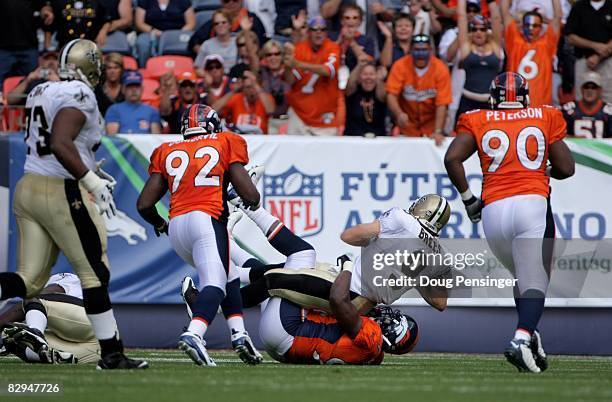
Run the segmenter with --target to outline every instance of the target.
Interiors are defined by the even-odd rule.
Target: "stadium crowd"
[[[106,119],[106,133],[179,133],[179,117],[188,105],[200,102],[211,106],[240,133],[253,133],[330,136],[338,135],[431,137],[438,143],[453,133],[458,115],[474,108],[488,108],[489,83],[501,70],[516,71],[528,79],[532,106],[551,104],[560,108],[568,123],[568,134],[588,138],[611,138],[612,94],[612,0],[376,0],[3,0],[0,4],[0,87],[2,91],[1,131],[15,131],[23,128],[25,96],[39,83],[58,79],[58,50],[74,37],[94,40],[105,53],[105,81],[95,90],[100,109]]]

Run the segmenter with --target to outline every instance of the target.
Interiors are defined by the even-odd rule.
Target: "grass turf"
[[[127,401],[221,401],[225,402],[244,401],[340,402],[375,401],[420,401],[513,402],[612,401],[612,358],[551,356],[549,370],[539,375],[520,374],[499,355],[414,354],[403,357],[387,357],[381,367],[353,366],[299,366],[278,364],[267,357],[264,363],[258,367],[245,366],[230,352],[212,352],[218,367],[197,367],[177,350],[132,350],[129,355],[148,359],[151,367],[144,371],[96,371],[92,365],[72,366],[50,366],[25,364],[15,358],[0,358],[0,401],[68,401],[72,402]],[[7,382],[30,383],[62,383],[63,393],[55,396],[29,395],[10,396],[6,392]]]

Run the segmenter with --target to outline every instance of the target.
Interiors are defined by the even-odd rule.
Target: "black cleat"
[[[101,370],[106,369],[144,369],[148,368],[148,364],[146,361],[140,360],[131,359],[127,357],[121,352],[115,352],[101,358],[98,362],[97,369]]]
[[[548,367],[547,357],[542,344],[542,339],[540,334],[536,329],[532,335],[530,346],[535,360],[536,365],[537,365],[543,373]]]

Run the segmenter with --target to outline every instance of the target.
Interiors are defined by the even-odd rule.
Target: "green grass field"
[[[220,401],[224,402],[245,401],[339,402],[376,401],[454,401],[477,402],[535,401],[544,402],[612,401],[612,358],[551,356],[549,370],[540,375],[520,374],[499,355],[421,354],[387,358],[381,367],[353,366],[296,366],[279,364],[266,357],[266,361],[258,367],[245,366],[232,352],[211,353],[218,363],[218,367],[197,367],[178,351],[164,350],[132,350],[130,355],[148,359],[151,366],[148,370],[135,372],[115,371],[96,371],[92,365],[74,366],[57,366],[27,365],[14,358],[0,358],[0,382],[5,388],[7,382],[38,383],[60,382],[63,387],[63,394],[55,396],[28,395],[8,396],[5,390],[0,391],[0,401],[68,401],[72,402],[127,401]]]

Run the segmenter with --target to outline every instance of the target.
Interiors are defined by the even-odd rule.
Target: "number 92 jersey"
[[[476,141],[483,174],[482,200],[486,204],[515,195],[536,194],[548,197],[549,191],[549,178],[545,173],[550,144],[563,139],[566,134],[566,123],[560,111],[550,106],[532,108],[497,110],[475,110],[465,113],[460,117],[457,127],[457,132],[470,134]]]
[[[155,149],[150,159],[149,174],[158,173],[162,175],[166,182],[170,191],[170,218],[193,211],[203,211],[216,219],[225,218],[226,214],[226,192],[229,181],[227,176],[230,164],[239,163],[245,166],[248,162],[248,154],[246,141],[240,135],[230,132],[222,132],[198,136],[175,142],[164,143]]]
[[[59,81],[42,83],[34,88],[27,97],[25,113],[26,117],[26,134],[25,141],[28,148],[24,170],[27,172],[41,175],[74,179],[70,173],[63,167],[52,153],[50,148],[51,130],[54,120],[60,110],[64,108],[75,108],[79,110],[85,115],[86,121],[80,132],[74,140],[74,144],[84,164],[91,170],[96,170],[95,151],[99,145],[103,129],[103,121],[98,109],[97,101],[93,92],[87,85],[80,81],[74,80],[72,81]]]

